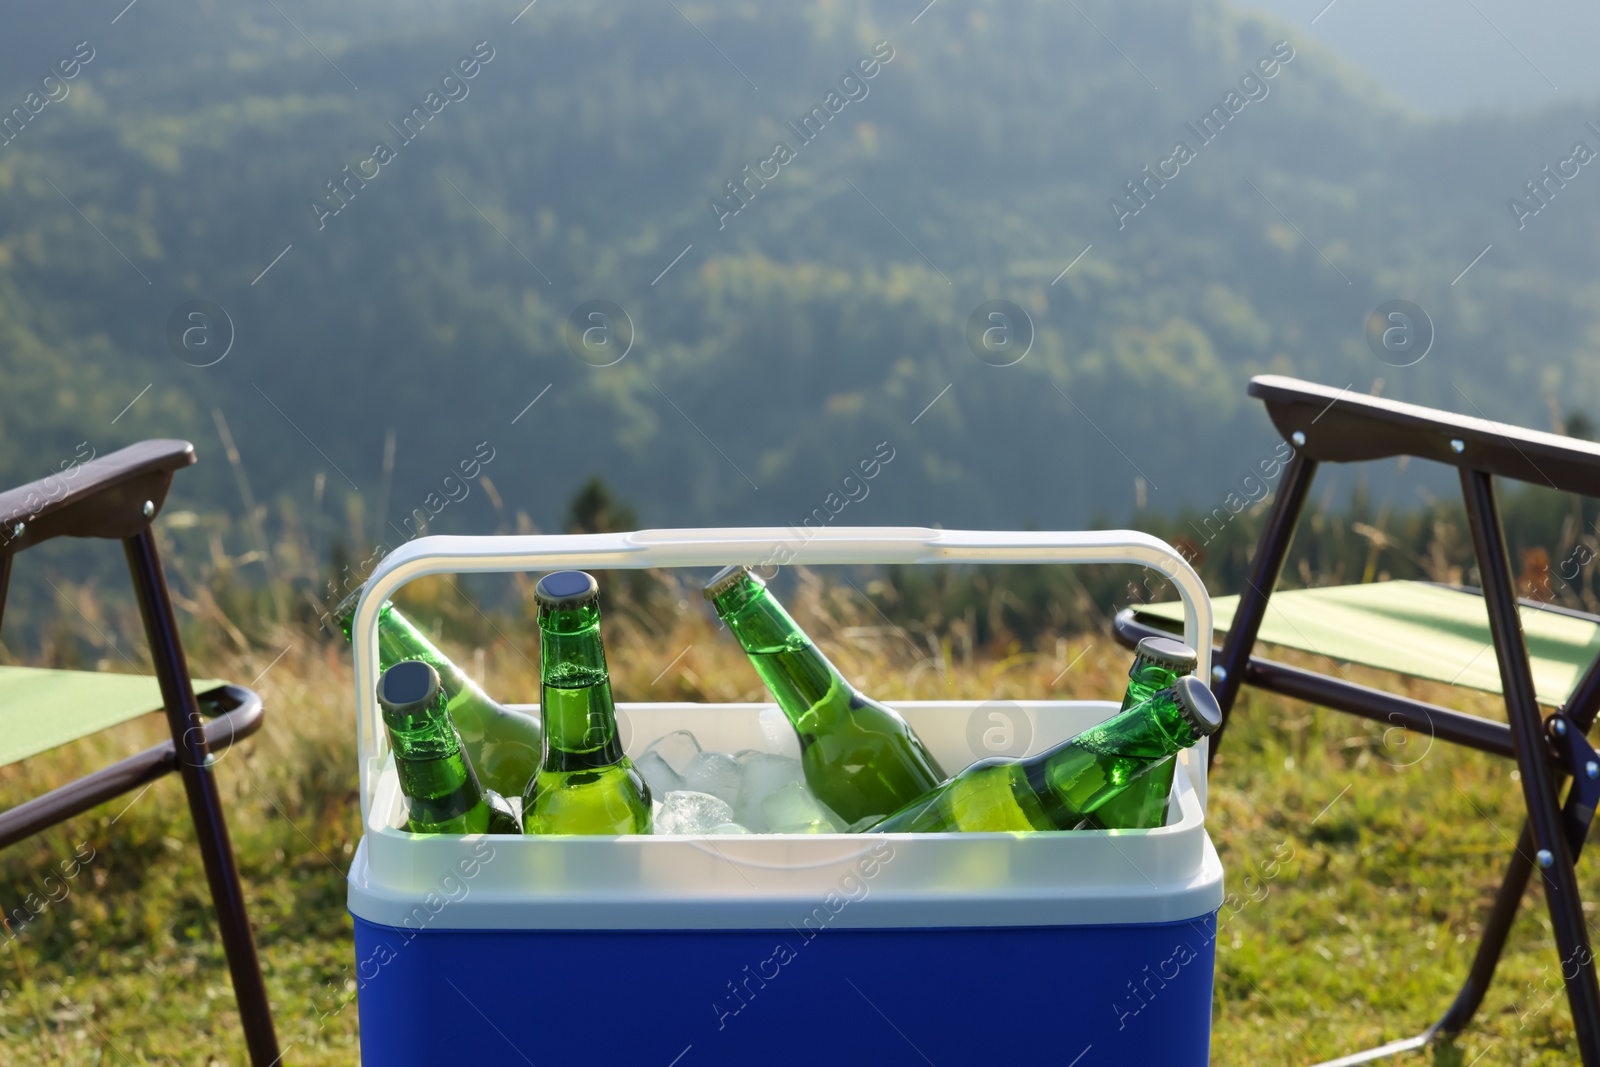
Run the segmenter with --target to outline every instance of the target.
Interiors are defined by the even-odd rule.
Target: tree
[[[577,491],[569,503],[565,525],[568,533],[603,533],[627,531],[637,528],[637,515],[633,507],[621,501],[600,476],[596,475],[588,479]]]

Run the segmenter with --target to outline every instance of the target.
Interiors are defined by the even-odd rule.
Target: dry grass
[[[1235,891],[1252,875],[1256,899],[1224,925],[1219,941],[1213,1061],[1219,1065],[1311,1063],[1416,1032],[1444,1008],[1467,965],[1482,916],[1519,824],[1518,788],[1508,763],[1413,738],[1402,748],[1376,726],[1284,700],[1247,695],[1214,776],[1209,823]],[[10,914],[81,842],[95,851],[62,900],[11,934],[1,966],[0,1029],[7,1064],[244,1063],[232,996],[178,782],[169,778],[136,799],[119,800],[6,852],[0,862],[0,902]],[[349,651],[322,635],[285,629],[250,651],[216,639],[196,667],[240,680],[256,678],[270,708],[266,728],[218,766],[281,1037],[294,1064],[349,1064],[357,1059],[357,1015],[345,975],[352,953],[342,880],[359,824]],[[1102,635],[1051,636],[1034,648],[966,649],[960,641],[915,641],[812,583],[797,598],[799,616],[858,685],[885,698],[1103,697],[1121,692],[1128,656]],[[1571,1031],[1542,900],[1531,893],[1477,1027],[1436,1062],[1529,1065],[1574,1062]],[[622,700],[739,700],[759,697],[759,685],[742,656],[695,601],[658,609],[676,621],[663,633],[616,614],[607,630],[617,692]],[[0,804],[10,804],[160,737],[160,722],[147,719],[0,773]],[[510,700],[536,693],[536,648],[524,630],[501,627],[514,635],[481,651],[485,685]],[[1493,716],[1493,700],[1417,682],[1413,694]],[[1295,857],[1264,881],[1260,869],[1286,841]],[[475,649],[450,646],[466,665],[476,663]],[[1600,900],[1600,879],[1584,874],[1586,890]]]

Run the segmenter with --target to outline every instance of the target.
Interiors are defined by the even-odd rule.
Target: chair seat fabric
[[[1259,641],[1394,672],[1494,693],[1503,691],[1483,597],[1473,593],[1423,582],[1397,581],[1273,592],[1258,637]],[[1600,622],[1559,611],[1522,606],[1520,614],[1539,703],[1554,707],[1564,703],[1581,674],[1600,652]],[[1139,606],[1135,616],[1166,628],[1181,628],[1183,607],[1178,602]],[[1212,600],[1217,634],[1229,629],[1240,598],[1231,595]]]
[[[11,764],[162,708],[163,703],[156,677],[121,674],[8,666],[0,668],[0,767]],[[194,690],[199,693],[226,683],[211,679],[194,680]]]

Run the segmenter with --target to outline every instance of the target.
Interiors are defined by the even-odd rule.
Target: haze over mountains
[[[1534,108],[1561,100],[1584,100],[1600,94],[1600,66],[1593,62],[1593,43],[1600,34],[1600,10],[1582,0],[1471,0],[1407,0],[1398,4],[1360,0],[1255,0],[1249,6],[1274,14],[1334,50],[1371,75],[1409,105],[1433,116]]]
[[[1082,525],[1097,516],[1126,521],[1140,498],[1154,511],[1212,506],[1277,443],[1244,381],[1268,370],[1384,394],[1535,425],[1600,404],[1595,242],[1600,178],[1586,162],[1549,182],[1580,140],[1600,151],[1597,101],[1564,95],[1517,111],[1421,107],[1316,41],[1349,0],[1311,26],[1212,2],[900,3],[781,5],[284,3],[80,4],[11,13],[0,47],[0,111],[24,109],[0,158],[0,484],[44,474],[87,441],[100,452],[155,434],[195,440],[202,466],[180,483],[186,505],[238,511],[241,494],[218,433],[230,429],[255,498],[309,501],[319,472],[331,497],[357,492],[395,528],[425,506],[437,531],[484,532],[500,520],[476,482],[486,473],[505,506],[550,530],[577,484],[602,474],[649,524],[793,523],[847,498],[839,524]],[[1390,367],[1367,346],[1364,317],[1392,299],[1422,306],[1437,334],[1421,363]],[[994,300],[1026,310],[1033,342],[1019,363],[973,352]],[[191,301],[210,301],[232,323],[232,348],[183,347]],[[82,41],[93,53],[69,81],[59,75]],[[392,485],[383,478],[386,434],[395,432]],[[610,350],[577,343],[599,321]],[[227,339],[211,311],[201,341]]]

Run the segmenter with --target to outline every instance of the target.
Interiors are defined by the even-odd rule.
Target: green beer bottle
[[[870,827],[866,833],[1068,830],[1080,827],[1086,817],[1145,773],[1181,749],[1214,732],[1221,723],[1221,710],[1210,690],[1192,675],[1095,727],[1043,753],[1023,759],[999,757],[978,761],[948,782]]]
[[[899,713],[857,691],[822,654],[748,567],[732,566],[719,571],[704,588],[704,594],[739,641],[764,683],[799,736],[805,779],[815,795],[848,823],[892,812],[939,785],[947,777]]]
[[[431,642],[406,616],[386,600],[380,609],[378,627],[380,672],[404,660],[422,660],[435,668],[448,701],[449,714],[472,763],[487,785],[504,794],[519,795],[539,765],[541,750],[540,724],[536,717],[506,707],[491,698]],[[341,603],[334,613],[347,640],[351,639],[351,628],[360,594],[359,590]]]
[[[378,684],[378,697],[408,814],[406,829],[413,833],[460,834],[486,833],[517,834],[521,832],[515,813],[500,793],[482,788],[449,717],[438,673],[431,665],[419,660],[406,660],[383,672]]]
[[[545,730],[543,762],[528,784],[524,796],[524,831],[529,834],[650,834],[653,807],[648,785],[621,748],[599,624],[598,586],[593,576],[578,570],[547,573],[536,585],[535,594],[541,638],[541,709]]]
[[[1117,796],[1106,802],[1090,818],[1090,825],[1096,828],[1117,829],[1144,829],[1166,825],[1168,799],[1176,767],[1175,759],[1154,768]],[[1181,677],[1192,674],[1198,665],[1198,657],[1195,651],[1183,643],[1169,638],[1149,637],[1139,641],[1129,675],[1130,680],[1120,710],[1124,711],[1175,683]]]

